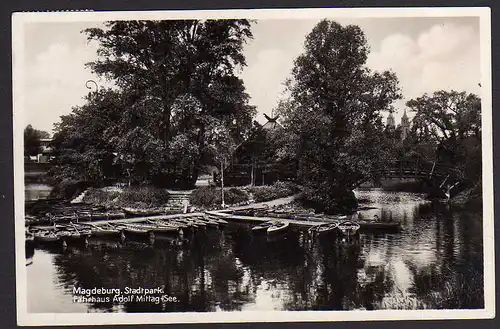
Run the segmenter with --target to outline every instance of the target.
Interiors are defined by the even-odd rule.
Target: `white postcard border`
[[[48,12],[14,13],[12,17],[13,63],[13,108],[15,225],[16,249],[16,292],[18,325],[76,325],[109,324],[156,324],[179,323],[256,322],[355,321],[404,320],[475,319],[493,318],[495,314],[495,279],[493,187],[492,124],[491,37],[491,18],[490,8],[484,7],[464,8],[458,7],[440,8],[347,8],[325,9],[257,9],[235,10],[107,12]],[[23,145],[24,78],[24,24],[32,22],[82,22],[87,21],[100,22],[110,20],[212,18],[282,19],[347,18],[432,17],[463,17],[465,16],[480,17],[480,21],[482,126],[483,178],[483,237],[484,259],[484,309],[474,310],[401,310],[351,311],[260,311],[189,313],[143,313],[139,314],[121,313],[95,313],[89,314],[57,313],[27,313],[27,285],[24,240],[24,168]]]

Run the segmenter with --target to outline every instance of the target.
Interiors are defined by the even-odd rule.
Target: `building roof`
[[[280,117],[279,116],[278,114],[277,116],[272,118],[265,114],[264,115],[265,117],[268,121],[263,126],[264,129],[269,130],[273,130],[277,128],[283,128],[283,126],[276,120]]]

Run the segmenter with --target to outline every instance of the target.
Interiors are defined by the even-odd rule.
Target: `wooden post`
[[[447,176],[443,181],[439,187],[439,188],[443,188],[442,187],[449,177],[449,175],[447,175]]]
[[[429,175],[429,178],[431,178],[433,174],[435,167],[436,163],[434,160],[433,165],[431,171]]]
[[[252,159],[251,170],[251,180],[250,184],[252,188],[255,184],[255,176],[254,178],[255,174],[254,175],[255,167],[255,160]]]
[[[222,207],[225,207],[224,196],[224,175],[223,160],[221,160],[221,198],[222,202],[221,203]]]

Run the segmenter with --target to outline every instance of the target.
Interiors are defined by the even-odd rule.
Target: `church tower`
[[[395,128],[395,120],[393,115],[392,112],[390,112],[388,117],[387,118],[386,128],[389,129],[394,130]]]
[[[406,109],[405,108],[404,113],[401,119],[401,138],[402,140],[406,139],[409,134],[410,128],[410,122],[408,117],[406,113]]]

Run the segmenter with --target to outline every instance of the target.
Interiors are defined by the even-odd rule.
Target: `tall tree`
[[[114,21],[106,23],[106,29],[91,28],[84,31],[90,40],[98,41],[100,59],[88,64],[92,71],[114,81],[123,92],[138,101],[146,99],[156,105],[155,111],[161,115],[156,122],[157,127],[147,132],[163,143],[167,159],[176,151],[172,146],[192,147],[182,142],[194,143],[197,150],[191,153],[193,164],[189,170],[183,169],[183,176],[194,183],[205,154],[206,124],[208,116],[218,119],[228,126],[235,135],[243,133],[238,127],[249,127],[255,109],[248,105],[249,98],[245,91],[243,81],[235,75],[235,70],[246,65],[243,49],[245,42],[252,37],[248,20],[168,20],[164,21]],[[197,110],[190,112],[178,107],[187,101],[188,109]],[[181,133],[184,137],[175,136]],[[196,103],[194,107],[189,106]]]
[[[335,22],[324,20],[317,24],[306,38],[304,46],[305,50],[295,61],[291,79],[287,83],[290,94],[288,101],[281,104],[279,111],[285,116],[284,124],[299,161],[299,177],[307,188],[306,199],[317,209],[332,212],[351,210],[356,207],[356,200],[352,191],[360,180],[370,177],[371,170],[377,166],[382,166],[387,155],[383,147],[383,128],[381,111],[391,110],[393,101],[401,97],[396,76],[392,72],[373,73],[365,65],[369,51],[365,35],[359,27],[350,25],[344,27]]]
[[[40,153],[41,149],[41,139],[49,138],[50,136],[48,132],[39,130],[33,128],[32,125],[28,125],[24,130],[24,156],[34,156]]]
[[[458,168],[462,169],[467,178],[475,180],[480,179],[481,173],[481,100],[477,95],[454,91],[436,91],[431,95],[425,94],[417,98],[408,101],[407,106],[415,112],[414,122],[424,131],[419,134],[425,136],[429,139],[436,141],[436,159]]]

